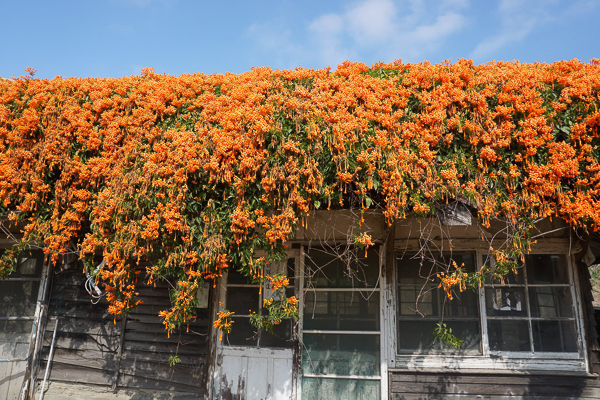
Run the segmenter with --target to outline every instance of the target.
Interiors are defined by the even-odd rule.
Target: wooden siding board
[[[203,392],[200,387],[171,382],[166,382],[162,380],[158,380],[145,377],[135,376],[126,374],[122,374],[119,379],[118,387],[148,389],[158,390],[175,391],[193,394],[198,396],[197,398],[203,399]]]
[[[95,384],[107,386],[111,386],[113,381],[114,371],[109,371],[84,367],[76,365],[62,363],[53,361],[51,365],[50,375],[49,377],[50,381],[59,381],[71,383],[76,383]],[[43,379],[46,367],[43,361],[38,374],[38,379]]]
[[[202,385],[203,377],[203,365],[198,365],[194,366],[177,364],[170,368],[169,363],[154,362],[135,360],[122,360],[120,373],[143,378],[147,378],[168,383],[175,383],[197,388]]]
[[[78,383],[88,383],[109,386],[113,386],[117,370],[122,374],[118,377],[119,386],[135,389],[172,390],[186,393],[191,391],[190,399],[201,397],[203,386],[209,324],[206,310],[200,310],[197,319],[189,325],[189,332],[174,333],[169,338],[158,315],[159,311],[171,308],[168,283],[157,283],[156,287],[139,286],[140,297],[145,301],[128,316],[126,327],[107,312],[108,303],[103,299],[93,305],[91,296],[84,289],[85,277],[80,271],[62,271],[66,275],[55,277],[49,303],[49,316],[44,335],[44,346],[41,353],[41,367],[38,374],[43,376],[52,339],[55,320],[59,319],[54,355],[51,364],[50,380]],[[169,357],[177,354],[182,362],[174,367],[169,367]],[[120,366],[118,354],[120,336],[123,335],[123,349]]]
[[[600,399],[600,383],[596,377],[550,376],[527,376],[455,374],[440,374],[406,373],[392,372],[390,379],[390,398],[395,399],[407,399],[418,398],[429,399],[460,395],[469,396],[492,396],[529,399],[527,398],[554,398],[558,399],[581,398]]]
[[[483,395],[479,396],[460,394],[427,395],[426,396],[419,394],[404,394],[394,393],[389,396],[389,400],[597,400],[597,397],[589,397],[571,396],[567,397],[557,396],[538,396],[534,395],[532,396],[528,395],[524,396],[516,395]]]
[[[59,349],[55,348],[54,351],[52,362],[56,362],[75,366],[79,366],[92,369],[97,369],[116,372],[117,363],[116,362],[116,353],[112,352],[101,352],[90,350]],[[41,361],[44,363],[44,367],[48,359],[48,350],[45,349],[42,353]]]

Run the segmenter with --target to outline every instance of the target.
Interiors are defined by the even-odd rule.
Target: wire
[[[90,301],[94,304],[97,304],[100,299],[105,295],[96,284],[95,281],[95,276],[104,265],[105,261],[103,260],[96,268],[91,275],[85,267],[85,273],[87,278],[85,284],[85,288],[87,292],[94,298]]]

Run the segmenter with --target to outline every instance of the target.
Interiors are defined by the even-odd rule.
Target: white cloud
[[[349,31],[357,41],[361,42],[380,41],[386,39],[396,31],[396,8],[394,3],[390,0],[366,0],[347,11],[343,18],[344,22],[348,25]]]
[[[445,0],[441,2],[430,0],[363,0],[350,6],[343,12],[318,16],[309,26],[309,31],[313,36],[313,42],[323,61],[330,63],[339,63],[347,59],[343,56],[369,54],[387,62],[400,57],[421,58],[428,51],[437,48],[446,38],[462,29],[467,19],[461,14],[462,9],[468,6],[468,0]],[[316,27],[319,27],[319,40],[315,40]],[[323,35],[328,27],[327,32],[329,36]]]
[[[435,23],[428,25],[423,25],[419,26],[409,35],[416,40],[423,43],[436,43],[451,34],[461,29],[465,22],[465,17],[459,14],[453,13],[449,13],[437,17]]]
[[[371,62],[382,61],[392,61],[398,58],[419,60],[438,48],[454,34],[462,30],[467,20],[463,13],[469,5],[469,0],[358,0],[337,12],[317,15],[306,24],[304,34],[296,32],[277,33],[267,24],[253,24],[248,31],[260,49],[277,49],[281,57],[285,57],[285,49],[293,48],[296,53],[302,53],[317,65],[328,64],[334,66],[346,60]]]

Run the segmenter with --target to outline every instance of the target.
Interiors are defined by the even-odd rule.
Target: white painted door
[[[290,400],[292,396],[292,349],[247,349],[224,346],[218,361],[220,365],[219,399],[243,400]]]
[[[293,326],[295,322],[291,320],[284,320],[274,328],[274,335],[263,331],[259,332],[250,324],[250,315],[254,312],[262,312],[263,300],[274,296],[268,284],[258,285],[233,269],[226,276],[227,283],[220,296],[223,308],[234,312],[232,330],[229,335],[224,335],[218,346],[216,376],[217,399],[230,400],[291,400],[294,395],[293,384],[295,377],[293,373]],[[273,276],[278,273],[286,273],[291,284],[286,288],[286,296],[294,296],[295,272],[299,254],[290,256],[286,261],[271,264],[265,267],[264,274]]]

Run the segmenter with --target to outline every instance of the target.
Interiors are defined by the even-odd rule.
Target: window
[[[261,314],[268,312],[262,307],[263,299],[271,298],[272,294],[268,282],[264,283],[261,291],[261,285],[252,282],[251,278],[244,276],[233,268],[228,271],[227,280],[226,309],[235,313],[231,318],[234,322],[232,332],[223,339],[225,343],[236,346],[267,347],[291,348],[293,344],[292,339],[293,323],[292,319],[286,319],[274,327],[274,333],[259,331],[249,322],[252,311]],[[288,258],[287,262],[271,263],[265,267],[265,275],[274,275],[281,272],[287,273],[289,284],[286,288],[286,297],[294,296],[295,258]]]
[[[554,352],[565,353],[578,351],[575,315],[573,304],[572,287],[570,283],[567,259],[565,255],[527,255],[525,259],[525,268],[518,269],[516,274],[511,273],[504,285],[499,282],[492,282],[485,285],[485,308],[490,351],[519,352]]]
[[[495,355],[506,355],[512,358],[542,357],[580,359],[573,287],[569,261],[567,255],[545,254],[526,255],[524,266],[504,278],[502,283],[487,277],[486,282],[479,290],[453,291],[454,300],[450,300],[439,284],[437,274],[455,263],[467,272],[475,271],[482,266],[476,264],[477,252],[455,252],[428,258],[415,254],[405,254],[397,258],[396,273],[396,315],[397,323],[396,352],[398,356],[407,355],[458,354],[483,358]],[[433,339],[433,330],[442,319],[453,334],[464,341],[464,346],[459,350],[455,350]],[[487,257],[480,257],[482,263]]]
[[[39,296],[44,255],[41,251],[32,251],[19,255],[15,271],[5,280],[0,282],[0,358],[13,359],[26,359],[29,346],[29,342],[32,331],[34,316]]]
[[[355,252],[351,251],[344,252],[339,249],[317,249],[313,248],[305,254],[304,289],[302,316],[302,398],[380,398],[381,388],[381,365],[380,349],[381,331],[380,312],[379,259],[376,250],[369,250],[367,258],[357,257]]]
[[[397,299],[398,321],[397,340],[399,353],[428,352],[446,352],[453,349],[438,341],[434,341],[433,331],[441,320],[451,329],[454,335],[465,341],[461,352],[474,353],[481,353],[481,339],[479,319],[479,304],[477,294],[471,290],[455,293],[454,299],[450,300],[444,291],[438,287],[439,281],[437,274],[447,269],[453,262],[462,267],[467,272],[475,272],[475,253],[453,253],[434,257],[422,258],[417,254],[406,255],[397,262]]]

